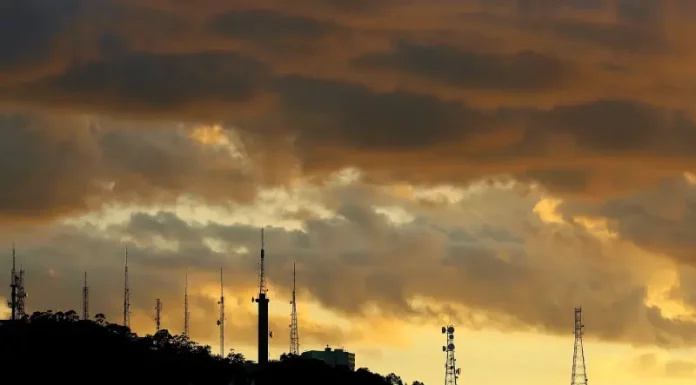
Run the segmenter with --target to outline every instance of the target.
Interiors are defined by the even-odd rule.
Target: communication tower
[[[85,270],[84,275],[84,283],[82,291],[82,316],[83,320],[88,320],[89,318],[89,289],[87,283],[87,273]]]
[[[17,312],[18,302],[17,304],[18,275],[16,269],[16,262],[15,247],[13,242],[12,255],[12,265],[11,274],[10,289],[11,287],[10,300],[8,301],[11,311],[11,320],[17,320]]]
[[[130,293],[129,288],[128,265],[128,250],[126,246],[125,251],[125,269],[124,273],[125,277],[124,282],[124,292],[123,315],[123,326],[130,328],[130,317],[131,313],[130,306]]]
[[[220,272],[220,276],[221,294],[220,299],[218,303],[220,308],[220,313],[218,321],[217,319],[217,324],[220,329],[220,355],[223,359],[225,356],[224,344],[225,340],[225,320],[224,297],[223,274],[223,270],[221,267]]]
[[[252,298],[252,302],[258,302],[258,364],[266,364],[268,360],[269,328],[268,323],[268,306],[269,300],[267,297],[267,289],[265,277],[265,255],[264,230],[261,228],[261,244],[259,270],[259,295],[257,299]]]
[[[574,309],[574,318],[575,322],[574,333],[574,349],[572,369],[571,380],[571,385],[587,385],[588,381],[586,373],[586,368],[583,343],[584,325],[582,321],[582,309],[579,307]]]
[[[297,317],[296,296],[296,275],[295,264],[293,264],[293,284],[292,299],[290,303],[292,306],[291,316],[290,333],[290,354],[299,355],[299,344],[298,321]]]
[[[162,303],[161,301],[158,297],[156,300],[155,312],[155,316],[156,330],[160,332],[161,319]]]
[[[184,336],[189,337],[190,337],[190,332],[189,328],[190,316],[188,304],[188,276],[187,269],[186,267],[185,278],[185,282],[184,305]]]
[[[454,336],[455,330],[454,325],[442,326],[442,334],[446,334],[446,344],[442,348],[443,352],[446,352],[445,377],[445,385],[457,385],[457,380],[460,374],[460,369],[456,368]]]
[[[25,306],[26,291],[24,285],[25,271],[21,268],[17,272],[16,265],[16,255],[15,246],[13,242],[12,255],[12,264],[10,288],[11,288],[10,298],[8,301],[8,306],[10,306],[11,312],[11,320],[18,320],[23,319],[26,313]]]

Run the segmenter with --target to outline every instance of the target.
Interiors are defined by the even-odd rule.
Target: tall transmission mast
[[[190,330],[189,328],[190,316],[188,304],[188,276],[187,269],[186,267],[185,278],[185,282],[184,305],[184,336],[189,337],[190,337]]]
[[[571,385],[587,385],[588,381],[586,373],[586,367],[583,343],[584,325],[582,321],[582,308],[579,307],[574,309],[574,318],[575,322],[574,333],[574,349],[572,369],[571,380]]]
[[[455,348],[454,339],[454,334],[455,330],[454,326],[450,324],[450,325],[442,327],[442,334],[446,334],[446,344],[442,348],[443,352],[446,352],[445,375],[445,385],[457,385],[457,380],[460,374],[460,369],[456,368]]]
[[[124,292],[123,315],[123,326],[130,327],[130,313],[131,315],[130,306],[130,293],[129,288],[128,265],[128,250],[126,246],[125,251],[125,266],[124,277]]]
[[[262,228],[261,233],[261,245],[259,271],[259,297],[251,300],[258,303],[258,364],[266,364],[268,360],[269,327],[268,324],[268,306],[269,300],[267,297],[267,289],[265,277],[265,254],[264,231]]]
[[[293,264],[293,284],[292,299],[290,303],[292,306],[291,316],[290,333],[290,354],[299,355],[299,342],[298,321],[297,317],[296,296],[296,275],[295,264]]]
[[[87,283],[87,273],[85,270],[84,275],[84,283],[82,291],[82,316],[83,320],[88,320],[89,318],[89,289]]]
[[[20,265],[20,270],[17,279],[17,301],[16,299],[17,307],[17,311],[16,313],[17,319],[23,319],[26,314],[25,300],[27,296],[25,288],[25,271]]]
[[[11,312],[11,320],[18,320],[23,319],[26,314],[25,303],[26,293],[24,284],[25,272],[21,266],[18,272],[16,268],[16,250],[15,245],[13,242],[12,255],[12,264],[10,288],[11,288],[10,298],[8,301],[8,306],[10,306]]]
[[[161,320],[162,302],[158,297],[156,300],[155,312],[155,316],[156,330],[160,332]]]
[[[220,299],[218,303],[220,307],[220,314],[217,323],[220,329],[220,356],[224,358],[225,356],[224,344],[225,340],[225,320],[224,297],[223,274],[223,270],[221,267],[220,272],[220,276],[221,294]]]

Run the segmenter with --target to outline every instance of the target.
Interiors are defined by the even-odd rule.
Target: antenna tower
[[[17,319],[23,319],[26,315],[25,300],[27,296],[24,283],[25,279],[25,271],[21,266],[17,280],[17,301],[16,299],[17,307],[17,311],[16,313]]]
[[[574,349],[572,369],[571,380],[571,385],[587,385],[588,381],[586,373],[586,368],[583,342],[584,326],[582,320],[582,308],[574,308],[574,315],[575,324],[574,331]]]
[[[18,281],[18,275],[16,269],[16,263],[15,246],[13,242],[12,255],[12,263],[11,276],[10,289],[11,287],[10,300],[8,301],[11,311],[11,320],[17,320],[17,309],[18,305],[17,301]]]
[[[221,295],[220,299],[218,303],[220,307],[220,315],[217,323],[220,329],[220,356],[224,358],[225,357],[224,352],[225,352],[224,348],[225,336],[224,338],[225,327],[225,323],[224,297],[223,274],[223,270],[221,267],[220,271],[220,275]]]
[[[126,246],[125,251],[125,263],[124,292],[123,315],[123,326],[130,327],[130,316],[131,312],[130,307],[130,293],[129,288],[128,265],[128,250]]]
[[[88,320],[89,318],[89,289],[87,283],[87,273],[85,270],[84,277],[84,283],[82,291],[82,316],[83,320]]]
[[[16,255],[15,246],[13,242],[12,255],[12,264],[10,288],[11,288],[10,299],[8,302],[8,306],[10,306],[11,312],[11,320],[18,320],[23,319],[26,313],[25,308],[25,302],[26,294],[24,285],[25,271],[21,268],[18,272],[16,268]]]
[[[187,269],[186,267],[185,280],[185,284],[184,307],[184,336],[189,337],[190,334],[189,327],[190,316],[188,304],[188,276]]]
[[[258,364],[266,364],[268,361],[269,330],[268,323],[268,306],[269,300],[267,297],[267,289],[265,277],[265,254],[264,231],[265,230],[261,229],[261,245],[259,271],[259,297],[251,300],[258,303]]]
[[[445,377],[445,385],[457,385],[457,380],[460,374],[460,369],[456,368],[455,348],[454,341],[454,334],[455,330],[454,326],[450,324],[450,325],[442,327],[442,334],[446,334],[446,344],[442,348],[443,352],[446,352]]]
[[[161,319],[162,303],[161,301],[158,297],[156,300],[155,312],[155,316],[156,330],[160,332]]]
[[[293,264],[293,284],[292,299],[290,303],[292,306],[291,316],[290,333],[290,354],[299,355],[299,344],[298,321],[297,317],[296,296],[296,275],[295,264]]]

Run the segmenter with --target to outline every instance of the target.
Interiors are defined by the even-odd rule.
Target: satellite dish
[[[446,351],[446,347],[444,345],[442,348],[443,353],[444,352]]]
[[[270,338],[273,338],[273,333],[272,330],[269,334]]]
[[[443,325],[442,330],[442,334],[445,334],[446,333],[446,329]]]
[[[217,320],[217,325],[219,326],[221,324],[220,320]]]
[[[252,296],[251,301],[253,303],[254,303],[254,299]]]
[[[448,350],[453,351],[455,349],[455,345],[452,343],[450,343],[447,347]]]
[[[451,334],[455,332],[455,330],[453,326],[449,326],[447,330],[448,333]]]

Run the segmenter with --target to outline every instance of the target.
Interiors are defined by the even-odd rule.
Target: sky
[[[209,0],[4,0],[0,6],[0,253],[0,277],[10,277],[12,242],[25,273],[28,310],[80,309],[83,273],[88,272],[91,314],[104,313],[110,322],[122,321],[124,247],[128,246],[133,330],[140,334],[153,333],[156,297],[163,302],[162,326],[180,334],[183,327],[184,275],[188,268],[192,338],[218,351],[219,269],[223,269],[227,316],[226,346],[255,359],[257,269],[261,228],[265,227],[272,358],[288,351],[293,263],[297,268],[300,350],[342,347],[356,353],[357,366],[431,384],[444,382],[443,324],[453,322],[461,383],[481,385],[508,383],[543,385],[570,383],[573,348],[573,308],[582,306],[588,378],[592,385],[678,385],[692,383],[696,373],[696,86],[696,3],[689,0],[269,0],[262,2]]]

